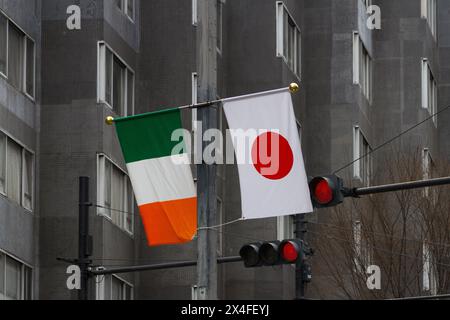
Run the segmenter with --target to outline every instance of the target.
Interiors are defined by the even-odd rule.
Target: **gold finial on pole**
[[[114,118],[112,116],[108,116],[105,121],[106,124],[111,126],[112,125],[114,124]]]
[[[292,94],[297,93],[300,89],[299,85],[296,83],[291,83],[289,87],[289,89]]]

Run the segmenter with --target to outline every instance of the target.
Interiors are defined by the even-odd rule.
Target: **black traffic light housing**
[[[344,194],[345,190],[343,180],[335,175],[331,175],[327,176],[321,176],[313,178],[310,182],[309,185],[313,206],[316,208],[323,208],[332,207],[338,205],[342,203],[344,199]]]
[[[293,240],[275,241],[261,242],[244,245],[240,251],[240,255],[244,262],[244,266],[248,268],[266,266],[272,266],[290,264],[294,264],[299,261],[303,260],[306,255],[310,255],[311,251],[307,245],[300,239],[291,239]]]

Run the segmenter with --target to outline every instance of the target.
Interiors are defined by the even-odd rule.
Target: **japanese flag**
[[[224,110],[229,126],[238,165],[242,204],[242,219],[254,219],[307,213],[313,211],[305,168],[295,116],[290,91],[283,89],[245,96],[227,99],[223,101]]]

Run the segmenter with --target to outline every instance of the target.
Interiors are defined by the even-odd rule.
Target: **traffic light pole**
[[[181,262],[168,263],[164,263],[158,264],[137,266],[123,267],[104,269],[98,270],[94,270],[90,267],[89,273],[94,276],[116,274],[120,274],[134,272],[139,272],[157,270],[171,269],[187,267],[192,267],[197,265],[197,261],[179,261]],[[230,257],[221,258],[217,259],[217,264],[233,263],[242,261],[242,257],[238,256]]]
[[[88,269],[91,262],[89,258],[91,254],[91,248],[89,232],[89,207],[93,205],[89,201],[89,177],[80,177],[79,180],[79,243],[78,250],[79,250],[77,262],[80,268],[81,274],[81,288],[79,291],[79,300],[88,300],[88,284],[89,274]]]
[[[450,185],[450,177],[443,177],[445,178],[440,178],[425,180],[409,182],[400,183],[369,187],[349,189],[345,187],[342,191],[344,197],[351,197],[358,198],[365,195],[382,193],[399,191],[404,190],[409,190],[421,188],[437,186],[446,185]]]
[[[305,298],[306,284],[303,277],[304,269],[304,259],[300,259],[300,260],[296,262],[296,271],[295,275],[296,279],[296,300],[300,300]],[[301,214],[296,216],[296,237],[303,241],[305,240],[306,226],[307,222],[305,219],[305,215]]]

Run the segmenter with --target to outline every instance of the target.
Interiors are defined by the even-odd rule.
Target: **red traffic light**
[[[314,207],[319,208],[330,207],[335,206],[343,202],[344,196],[343,192],[344,190],[343,184],[343,180],[335,175],[329,176],[322,176],[312,179],[309,185],[312,200]]]
[[[317,202],[322,205],[325,205],[329,203],[333,200],[333,191],[330,186],[327,180],[323,179],[321,179],[316,185],[314,190],[314,196]]]
[[[301,248],[293,241],[286,241],[282,243],[281,248],[281,256],[284,261],[288,263],[294,263],[299,259],[300,253]]]

